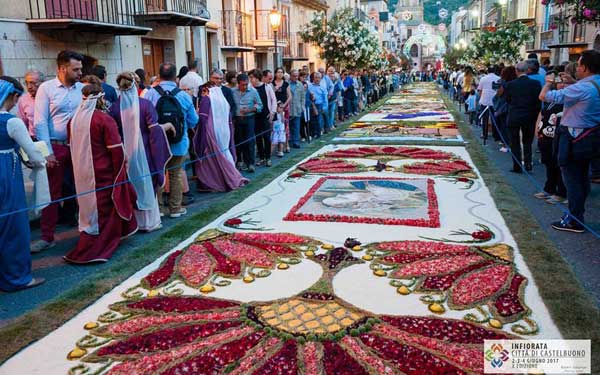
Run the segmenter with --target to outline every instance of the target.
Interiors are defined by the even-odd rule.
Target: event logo
[[[509,360],[509,351],[505,349],[501,344],[493,344],[489,350],[485,351],[485,360],[489,362],[493,368],[500,368],[503,364]]]

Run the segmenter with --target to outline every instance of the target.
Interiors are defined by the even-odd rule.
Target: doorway
[[[160,67],[163,62],[175,63],[175,57],[174,40],[166,40],[142,38],[142,49],[144,69],[146,72],[148,77],[158,76]]]

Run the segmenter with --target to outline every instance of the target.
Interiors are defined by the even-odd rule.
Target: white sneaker
[[[178,218],[182,216],[187,214],[187,210],[185,208],[181,208],[181,209],[175,212],[170,213],[170,218]]]
[[[546,199],[550,197],[547,193],[542,191],[534,194],[534,197],[540,199]]]
[[[44,240],[40,240],[33,243],[30,247],[30,252],[33,253],[38,253],[45,250],[49,249],[55,246],[56,246],[56,244],[53,240],[53,242],[48,242]]]
[[[504,147],[502,147],[498,150],[501,152],[506,153],[508,152],[508,148]]]

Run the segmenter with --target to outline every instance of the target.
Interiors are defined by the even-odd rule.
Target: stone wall
[[[120,37],[106,34],[86,33],[69,31],[51,32],[41,32],[31,31],[26,23],[21,21],[13,21],[1,20],[0,25],[0,30],[4,30],[0,34],[0,65],[3,75],[12,76],[22,80],[26,71],[31,70],[38,70],[50,77],[56,76],[56,57],[59,51],[66,49],[70,49],[97,59],[99,64],[107,67],[108,77],[108,82],[112,83],[116,78],[117,73],[123,69]]]

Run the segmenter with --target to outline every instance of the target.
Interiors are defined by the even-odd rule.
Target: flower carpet
[[[349,128],[340,134],[334,141],[364,141],[369,140],[378,141],[414,141],[433,142],[462,143],[463,139],[459,132],[453,117],[448,110],[439,93],[433,84],[421,84],[409,86],[387,99],[385,103],[349,126]]]
[[[301,374],[311,375],[348,374],[482,374],[484,364],[483,339],[560,338],[528,267],[469,154],[463,147],[429,146],[331,144],[315,152],[153,262],[41,340],[24,349],[0,367],[1,374]]]

